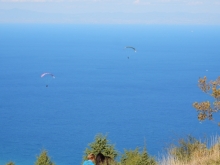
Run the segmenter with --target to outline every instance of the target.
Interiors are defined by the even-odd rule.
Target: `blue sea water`
[[[27,165],[34,164],[37,155],[44,149],[48,150],[49,155],[56,164],[60,165],[81,164],[83,153],[88,144],[94,141],[95,136],[100,133],[107,136],[111,144],[115,144],[115,148],[121,153],[126,149],[133,149],[146,145],[150,155],[156,156],[172,143],[183,137],[190,134],[198,138],[214,136],[220,134],[215,122],[206,121],[201,124],[197,119],[197,113],[192,106],[193,101],[213,100],[211,97],[201,92],[197,86],[198,78],[206,75],[210,80],[219,77],[220,45],[220,26],[187,26],[109,25],[36,25],[1,24],[0,29],[0,164],[5,164],[11,160],[18,165]],[[47,82],[39,76],[44,72],[51,72],[57,77],[49,82],[49,87],[45,87]],[[137,49],[136,53],[123,47],[132,45]]]

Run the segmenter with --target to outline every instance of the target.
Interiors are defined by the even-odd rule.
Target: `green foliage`
[[[179,160],[186,163],[189,162],[194,155],[194,153],[198,153],[199,150],[201,154],[202,153],[201,151],[207,151],[206,144],[199,141],[193,137],[189,135],[186,139],[180,139],[179,142],[179,146],[172,146],[172,150],[171,148],[170,153],[172,155]]]
[[[140,159],[139,149],[137,148],[134,150],[125,150],[123,155],[121,157],[121,164],[124,165],[136,165]]]
[[[195,102],[193,103],[193,107],[197,110],[198,114],[198,118],[201,122],[202,121],[206,119],[211,120],[215,119],[213,118],[213,114],[219,112],[220,108],[220,77],[219,77],[214,81],[209,81],[208,83],[206,76],[203,77],[205,78],[200,78],[198,82],[198,85],[201,90],[205,93],[209,95],[214,98],[214,102],[212,104],[208,101],[200,102]],[[220,123],[218,123],[218,126],[220,126]]]
[[[56,165],[52,162],[51,161],[48,155],[47,156],[47,151],[45,150],[44,149],[38,157],[37,158],[37,162],[36,160],[35,165]]]
[[[85,148],[87,149],[85,150],[83,160],[86,160],[87,159],[87,155],[91,153],[95,154],[96,156],[100,151],[103,155],[107,156],[112,157],[110,158],[114,159],[118,156],[118,152],[116,150],[114,145],[108,143],[110,142],[107,140],[107,136],[101,135],[103,134],[99,134],[95,136],[95,141],[89,144],[89,148]]]
[[[146,147],[145,147],[142,153],[140,151],[139,153],[139,148],[137,148],[134,150],[125,150],[124,153],[121,158],[121,165],[155,165],[157,164],[153,157],[150,157],[147,152]]]
[[[10,162],[5,165],[15,165],[15,163],[11,161]]]
[[[143,152],[141,154],[141,158],[139,162],[138,161],[138,165],[156,165],[156,162],[154,158],[149,156],[147,152],[146,147],[145,147]]]

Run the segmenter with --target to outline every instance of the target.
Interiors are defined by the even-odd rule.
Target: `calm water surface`
[[[83,153],[88,144],[94,141],[94,136],[100,133],[108,136],[111,144],[115,144],[115,148],[121,153],[126,149],[134,149],[142,146],[146,143],[149,154],[157,156],[171,143],[189,134],[199,138],[213,136],[219,134],[219,129],[214,122],[208,122],[198,123],[197,114],[192,105],[193,101],[213,100],[202,92],[197,87],[198,78],[206,75],[210,80],[219,77],[220,45],[220,28],[209,26],[149,26],[91,25],[87,26],[75,25],[0,25],[0,32],[0,147],[0,164],[5,164],[11,160],[18,165],[27,165],[34,164],[36,157],[43,149],[47,149],[53,161],[58,165],[81,164]],[[49,81],[39,77],[44,72],[51,72],[57,77]],[[123,47],[132,45],[138,49],[136,53]],[[49,82],[49,88],[44,87]]]

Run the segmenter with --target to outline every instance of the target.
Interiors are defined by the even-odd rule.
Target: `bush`
[[[220,163],[220,140],[219,136],[216,137],[211,139],[210,147],[207,145],[209,141],[206,138],[204,142],[199,141],[189,135],[186,139],[181,139],[178,146],[171,147],[169,151],[167,156],[162,158],[159,162],[160,165],[210,165],[219,165]]]
[[[207,148],[206,149],[206,144],[199,141],[193,137],[191,136],[189,136],[185,139],[180,139],[179,142],[179,146],[175,147],[175,145],[170,151],[171,155],[172,155],[179,160],[183,162],[189,162],[194,154],[200,155],[201,156],[206,152]],[[197,152],[200,151],[199,153]]]

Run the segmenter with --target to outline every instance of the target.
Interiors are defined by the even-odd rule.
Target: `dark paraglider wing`
[[[135,48],[131,46],[127,46],[124,48],[129,48],[134,50],[136,53],[136,48]]]

